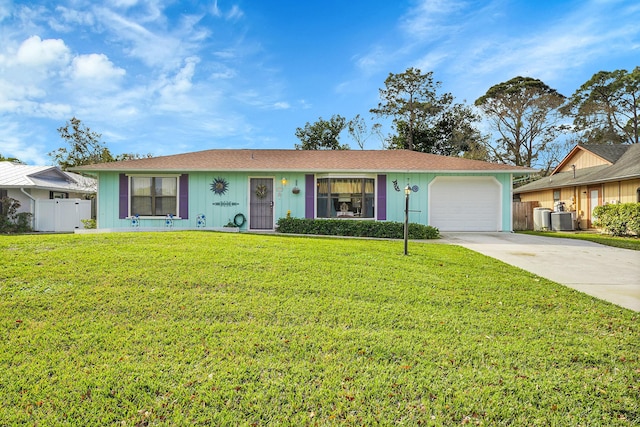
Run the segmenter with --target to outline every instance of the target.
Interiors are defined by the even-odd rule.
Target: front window
[[[58,192],[52,191],[51,190],[49,199],[64,199],[68,198],[68,193],[62,192]]]
[[[168,214],[177,215],[177,177],[131,177],[131,214],[143,216],[165,216]]]
[[[374,202],[375,198],[374,194],[375,180],[371,178],[321,178],[317,180],[317,218],[374,218]]]

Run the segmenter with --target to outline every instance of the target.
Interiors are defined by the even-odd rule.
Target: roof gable
[[[37,166],[17,164],[10,162],[0,162],[0,186],[4,187],[25,188],[38,188],[82,192],[95,192],[95,180],[92,178],[85,178],[73,173],[65,172],[54,166]]]
[[[74,168],[79,171],[116,171],[123,172],[146,171],[294,171],[305,172],[414,172],[437,171],[493,172],[534,173],[533,169],[460,158],[435,155],[406,150],[259,150],[244,149],[240,150],[211,150],[166,156],[90,165]]]
[[[590,167],[604,165],[612,165],[624,154],[630,145],[625,145],[617,144],[613,145],[595,144],[589,145],[577,144],[565,157],[553,171],[551,175],[561,172],[565,172],[575,165],[576,169],[580,169]]]
[[[515,194],[555,188],[594,184],[613,181],[633,179],[640,179],[640,144],[625,145],[623,153],[614,164],[603,164],[587,168],[580,169],[576,168],[574,176],[573,171],[561,171],[527,184],[514,190]]]

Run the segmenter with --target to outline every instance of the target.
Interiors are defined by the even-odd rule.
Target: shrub
[[[82,222],[85,229],[95,229],[97,228],[97,224],[95,219],[81,219],[81,223]]]
[[[280,218],[277,223],[277,231],[282,233],[297,234],[329,235],[342,236],[364,237],[391,238],[399,239],[404,237],[404,224],[397,222],[380,222],[369,220],[308,219],[285,217],[287,218]],[[420,224],[410,223],[408,231],[409,238],[414,239],[435,239],[439,238],[439,230],[431,226],[427,226]]]
[[[16,213],[21,204],[18,200],[8,197],[3,197],[0,201],[0,232],[8,233],[23,232],[31,231],[30,221],[31,221],[32,214],[27,212]]]
[[[597,219],[593,222],[595,227],[603,229],[605,232],[614,236],[636,235],[640,235],[640,203],[626,203],[624,204],[610,204],[596,207],[593,212]]]

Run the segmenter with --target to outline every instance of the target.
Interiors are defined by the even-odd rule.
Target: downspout
[[[35,203],[36,199],[31,195],[27,192],[25,190],[22,186],[19,190],[28,197],[31,201],[30,212],[32,214],[31,221],[31,228],[34,229],[35,227]],[[32,205],[33,209],[31,209]]]

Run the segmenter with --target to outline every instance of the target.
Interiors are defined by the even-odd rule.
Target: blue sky
[[[472,103],[493,85],[520,75],[538,78],[568,97],[598,70],[632,69],[640,64],[640,2],[629,0],[524,1],[488,0],[367,0],[248,0],[226,1],[114,0],[0,1],[0,155],[16,157],[29,164],[48,165],[52,162],[47,153],[65,145],[56,130],[74,115],[99,134],[112,153],[150,153],[156,156],[216,148],[293,148],[298,141],[294,129],[338,113],[349,120],[359,114],[371,123],[369,110],[378,104],[378,93],[389,73],[400,73],[411,67],[434,72],[435,79],[442,82],[442,91],[452,92],[458,102]],[[381,141],[371,137],[364,148],[381,149]],[[358,148],[345,131],[341,141]]]

